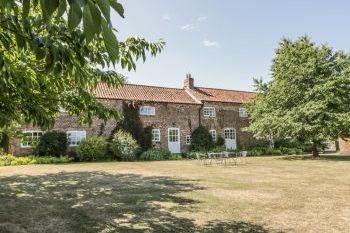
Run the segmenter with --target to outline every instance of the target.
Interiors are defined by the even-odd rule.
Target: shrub
[[[207,128],[203,126],[199,126],[198,128],[194,130],[192,134],[191,145],[191,150],[196,151],[209,151],[213,146],[213,141],[210,133]]]
[[[218,137],[215,145],[216,147],[225,146],[225,139],[223,137],[219,136]]]
[[[118,130],[114,135],[112,141],[110,145],[110,148],[114,156],[120,160],[129,161],[135,160],[137,154],[140,148],[137,142],[132,136],[130,133],[125,132],[121,130]]]
[[[211,152],[220,152],[227,151],[226,147],[222,145],[223,146],[216,146],[209,151]]]
[[[56,157],[50,156],[42,156],[40,157],[36,156],[32,156],[18,157],[11,155],[4,155],[0,156],[0,166],[12,166],[19,165],[38,164],[44,164],[63,163],[67,163],[72,161],[72,158],[65,156]]]
[[[91,137],[82,141],[78,147],[76,148],[77,158],[81,161],[92,161],[106,159],[107,146],[107,142],[104,138],[100,137]]]
[[[182,158],[183,157],[179,154],[171,153],[173,154],[171,154],[169,159],[172,160],[181,160]]]
[[[189,159],[197,159],[197,154],[198,152],[193,151],[189,151],[184,154],[184,158]]]
[[[141,154],[140,159],[143,160],[150,161],[165,160],[170,159],[170,158],[172,155],[169,150],[161,149],[149,149]]]
[[[42,135],[35,149],[35,153],[40,156],[48,156],[46,155],[54,156],[58,156],[63,155],[66,153],[68,144],[67,140],[67,136],[66,133],[62,132],[55,131],[51,131]]]

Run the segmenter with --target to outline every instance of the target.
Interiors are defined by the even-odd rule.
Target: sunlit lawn
[[[38,165],[7,167],[0,167],[0,232],[216,232],[350,232],[350,156],[330,156],[317,160],[299,157],[270,157],[248,158],[248,163],[244,165],[226,167],[218,166],[204,166],[195,161],[175,161],[120,163],[116,162],[57,165]]]

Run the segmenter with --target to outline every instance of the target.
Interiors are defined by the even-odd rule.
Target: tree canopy
[[[124,76],[114,70],[125,69],[136,70],[135,62],[139,59],[145,61],[147,51],[153,56],[163,50],[165,43],[161,41],[153,43],[141,38],[131,37],[123,41],[117,39],[117,30],[111,25],[110,14],[112,9],[124,18],[124,7],[116,0],[0,0],[0,110],[0,129],[4,129],[15,123],[30,123],[45,128],[53,127],[55,117],[61,107],[70,114],[79,116],[81,123],[91,123],[94,115],[105,120],[113,117],[117,119],[121,116],[115,109],[108,108],[96,100],[94,92],[98,83],[106,83],[110,86],[116,86],[124,83]]]
[[[272,73],[272,80],[266,83],[256,80],[257,94],[254,100],[247,106],[250,114],[251,124],[246,130],[253,132],[256,137],[265,138],[272,136],[275,138],[294,138],[313,143],[314,147],[314,156],[318,155],[317,149],[321,144],[327,140],[335,140],[341,137],[350,137],[350,55],[340,51],[334,51],[326,45],[322,45],[318,46],[314,43],[306,36],[294,41],[287,39],[282,40],[276,52],[271,69]]]

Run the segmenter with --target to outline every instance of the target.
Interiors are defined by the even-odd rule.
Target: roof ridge
[[[121,86],[123,86],[127,85],[132,86],[140,86],[149,87],[153,87],[167,89],[171,89],[182,90],[186,90],[183,88],[170,87],[158,86],[154,85],[138,84],[126,83]]]
[[[216,90],[231,91],[239,92],[252,93],[256,93],[258,92],[250,91],[245,91],[241,90],[229,89],[218,88],[204,87],[200,87],[196,86],[193,88],[197,88],[210,89]]]

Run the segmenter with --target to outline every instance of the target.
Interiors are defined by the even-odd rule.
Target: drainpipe
[[[203,103],[199,109],[198,115],[199,125],[200,127],[202,125],[201,120],[201,114],[203,107]]]

